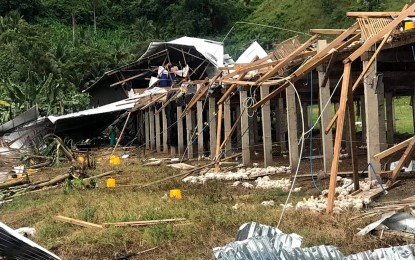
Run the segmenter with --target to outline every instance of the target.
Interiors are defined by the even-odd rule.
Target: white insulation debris
[[[360,210],[366,205],[370,203],[370,199],[363,199],[359,197],[355,197],[350,195],[353,190],[353,181],[347,178],[337,177],[337,181],[343,184],[340,186],[336,187],[336,198],[334,204],[333,212],[337,214],[349,209],[355,209]],[[312,196],[309,199],[303,198],[303,201],[298,202],[295,207],[296,210],[310,210],[316,212],[322,212],[326,210],[328,190],[323,190],[320,196],[316,198]],[[371,183],[362,181],[359,183],[362,190],[370,189]]]
[[[290,167],[281,166],[279,167],[274,167],[270,166],[266,168],[252,168],[240,169],[235,172],[220,172],[216,173],[212,171],[202,174],[198,176],[189,176],[183,179],[184,182],[196,184],[203,184],[209,180],[215,180],[238,181],[251,179],[255,179],[256,177],[260,177],[265,175],[271,175],[283,173],[288,173],[291,171]],[[247,186],[247,188],[253,188],[253,184],[249,185],[242,183],[243,186]],[[239,186],[240,182],[236,183],[236,182],[232,186]],[[268,185],[273,185],[271,184],[267,184],[261,183],[264,187]],[[268,177],[269,181],[269,176],[265,176],[264,178]]]

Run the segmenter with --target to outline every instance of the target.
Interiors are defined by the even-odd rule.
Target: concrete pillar
[[[230,131],[232,127],[231,114],[230,101],[229,97],[224,103],[224,118],[223,116],[224,122],[224,129],[225,137],[227,136]],[[225,156],[229,156],[231,153],[231,139],[226,143],[225,148]]]
[[[386,134],[387,132],[387,139],[388,147],[389,147],[393,146],[394,142],[394,128],[393,101],[393,97],[392,92],[386,92],[385,95],[386,110],[387,124],[387,129]]]
[[[271,121],[270,100],[263,105],[261,110],[262,118],[262,137],[263,141],[264,161],[264,166],[266,167],[272,165],[273,160],[272,159],[272,146],[271,125]],[[263,98],[269,94],[269,87],[260,87],[260,90],[261,98]]]
[[[156,145],[156,150],[157,152],[161,152],[161,138],[160,118],[160,114],[158,113],[154,113],[155,121],[155,127]]]
[[[183,128],[183,121],[184,120],[180,119],[182,112],[182,108],[181,106],[177,106],[177,119],[178,143],[178,154],[181,155],[184,153],[184,145]]]
[[[236,131],[237,148],[238,151],[240,149],[242,144],[241,139],[242,132],[241,129],[241,123],[237,124]],[[240,106],[236,106],[235,115],[236,113],[236,120],[240,117],[241,113],[241,108]]]
[[[193,137],[193,114],[192,116],[193,111],[191,109],[186,115],[186,128],[187,144],[187,148],[188,158],[191,159],[194,157],[193,144],[192,145]]]
[[[145,131],[145,147],[147,150],[150,149],[150,130],[149,113],[147,109],[144,113],[144,117]]]
[[[374,62],[369,69],[368,72],[364,78],[365,109],[366,128],[367,146],[367,159],[368,163],[372,163],[374,168],[377,172],[381,170],[381,166],[379,161],[373,159],[373,156],[381,151],[380,147],[380,139],[381,131],[380,133],[379,110],[379,102],[378,95],[376,92],[375,80],[376,72],[376,62]],[[373,175],[370,168],[369,179],[373,179]],[[368,61],[363,61],[363,67],[365,67]]]
[[[154,115],[154,109],[153,111],[150,107],[149,110],[149,118],[150,130],[149,128],[150,134],[150,149],[153,150],[155,149],[155,132]]]
[[[327,80],[326,86],[322,86],[324,79],[326,75],[326,68],[323,66],[318,67],[319,92],[319,106],[322,113],[320,122],[321,136],[321,141],[323,153],[323,169],[325,173],[329,173],[331,168],[331,164],[333,159],[333,136],[332,129],[325,135],[324,131],[330,121],[332,117],[331,108],[332,108],[332,104],[330,100],[330,80]],[[319,40],[317,48],[319,52],[328,45],[326,40]],[[323,109],[326,105],[326,109],[323,111]]]
[[[168,153],[168,142],[167,144],[168,136],[168,132],[167,120],[167,116],[165,110],[165,108],[163,108],[162,111],[162,119],[163,139],[163,151],[164,153]]]
[[[287,116],[288,139],[289,150],[289,154],[290,164],[292,172],[295,171],[299,161],[299,155],[297,130],[297,118],[296,99],[295,92],[291,86],[286,89]]]
[[[361,97],[360,95],[360,106],[361,112],[362,130],[362,142],[365,143],[367,142],[366,137],[366,120],[365,103],[365,98],[363,94]]]
[[[279,127],[277,129],[277,135],[279,135],[278,139],[280,143],[281,149],[281,151],[286,151],[287,149],[287,143],[286,134],[285,134],[287,130],[287,119],[286,112],[284,108],[284,101],[282,97],[278,97],[280,98],[277,98],[277,110],[276,117],[277,115],[277,120],[276,120]]]
[[[204,127],[203,114],[203,101],[197,101],[197,119],[198,137],[198,155],[201,156],[204,154],[204,139],[203,132],[202,132]]]
[[[213,160],[216,154],[216,134],[217,130],[216,105],[216,101],[214,97],[209,97],[209,112],[208,119],[210,135],[210,141],[209,139],[210,149],[210,158]]]
[[[378,107],[379,112],[378,114],[379,120],[380,126],[379,124],[380,138],[380,147],[381,151],[383,151],[387,149],[386,127],[385,120],[386,122],[385,107],[385,94],[384,89],[383,76],[381,76],[380,78],[379,76],[376,92],[378,96],[379,108]]]
[[[241,116],[241,131],[242,135],[241,139],[242,151],[242,163],[247,166],[250,162],[250,156],[249,141],[250,137],[249,130],[249,121],[248,112],[246,109],[241,111],[242,115]],[[240,93],[240,107],[242,108],[244,107],[244,103],[247,98],[247,91],[241,90]]]

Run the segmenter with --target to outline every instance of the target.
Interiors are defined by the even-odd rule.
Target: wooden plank
[[[345,14],[349,17],[362,17],[381,18],[389,18],[393,16],[398,16],[402,13],[400,12],[348,12]],[[409,13],[408,16],[415,16],[415,12],[411,12],[413,13]]]
[[[54,219],[60,221],[72,224],[89,228],[98,228],[102,229],[104,227],[101,225],[84,221],[67,217],[59,215],[58,215],[54,217]]]
[[[316,34],[329,35],[339,35],[345,32],[347,30],[343,29],[310,29],[310,33]]]
[[[160,114],[154,114],[155,120],[155,127],[156,145],[156,150],[157,152],[161,152],[161,137],[160,120]]]
[[[345,117],[345,111],[347,103],[347,98],[350,81],[351,69],[351,65],[352,64],[348,63],[344,65],[344,74],[342,85],[340,102],[339,109],[340,113],[337,122],[337,126],[334,147],[334,153],[332,162],[330,179],[327,204],[326,212],[330,215],[333,211],[334,202],[335,196],[335,191],[337,180],[337,176],[339,160],[339,156],[341,147],[341,143],[343,134],[343,129]]]
[[[126,79],[124,79],[115,83],[111,84],[110,87],[112,87],[123,84],[134,79],[138,78],[147,74],[148,72],[149,71],[145,71],[145,72],[135,75]]]
[[[220,147],[221,150],[224,147],[231,137],[233,133],[238,126],[241,118],[241,117],[240,115],[232,127],[228,133],[227,131],[225,138]]]
[[[258,80],[255,82],[258,84],[267,80],[275,75],[276,73],[287,65],[306,49],[313,43],[317,41],[319,37],[319,35],[314,35],[292,53],[288,56],[286,57],[279,63]]]
[[[375,155],[372,157],[376,160],[380,160],[395,153],[400,150],[401,150],[407,147],[411,142],[411,141],[415,139],[415,137],[413,137],[411,138],[406,140],[390,148]]]
[[[207,85],[205,84],[209,82],[209,79],[207,78],[199,85],[201,85],[190,101],[187,105],[183,112],[181,117],[183,118],[194,105],[196,105],[197,101],[199,101],[207,92],[209,88],[218,77],[220,77],[221,73],[220,71],[212,80],[210,84]]]
[[[182,92],[178,90],[176,90],[176,94],[170,98],[170,99],[163,103],[163,104],[161,108],[155,111],[155,114],[157,114],[161,112],[167,105],[177,98],[177,96]]]
[[[392,173],[391,180],[392,183],[394,183],[398,177],[401,171],[403,166],[407,164],[408,162],[412,157],[412,155],[415,149],[415,135],[414,137],[408,145],[406,149]]]
[[[215,154],[216,148],[216,143],[215,143],[217,139],[216,134],[217,127],[216,108],[216,102],[215,97],[209,97],[209,101],[208,99],[209,105],[207,121],[209,125],[209,136],[210,152],[210,156],[211,160],[213,160],[216,153]]]
[[[362,54],[371,48],[375,43],[381,39],[400,24],[403,20],[415,11],[415,4],[412,4],[410,7],[400,13],[398,17],[391,22],[385,27],[368,40],[359,48],[355,51],[347,58],[343,61],[343,63],[347,63],[352,62],[359,58]]]
[[[121,222],[107,223],[103,223],[102,227],[103,227],[107,228],[112,226],[116,227],[120,227],[139,226],[147,226],[152,225],[165,224],[169,223],[186,221],[188,219],[184,218],[176,218],[174,219],[167,219],[155,220],[139,221]]]

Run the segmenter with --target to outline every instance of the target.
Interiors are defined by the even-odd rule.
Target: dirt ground
[[[14,198],[12,202],[4,204],[0,209],[0,220],[14,228],[26,226],[33,227],[38,231],[33,239],[41,245],[49,249],[64,259],[117,259],[124,257],[124,259],[213,259],[212,248],[225,245],[233,240],[240,225],[250,221],[276,226],[281,214],[281,205],[285,200],[288,193],[281,190],[253,190],[230,186],[233,182],[224,182],[212,181],[205,184],[187,184],[178,179],[174,179],[144,188],[134,187],[118,187],[111,189],[105,188],[105,179],[98,181],[98,188],[93,189],[79,188],[68,189],[62,186],[56,189]],[[284,216],[280,229],[287,233],[296,233],[304,237],[303,247],[325,244],[337,246],[345,255],[381,247],[408,243],[398,238],[381,238],[374,236],[356,237],[358,230],[376,219],[363,219],[356,217],[363,213],[352,210],[339,215],[328,215],[302,211],[288,210]],[[103,149],[96,153],[97,168],[88,172],[92,176],[112,169],[118,173],[113,175],[118,185],[143,184],[170,176],[179,172],[165,165],[148,167],[142,164],[150,158],[163,158],[169,155],[157,153],[145,153],[137,150],[119,151],[118,155],[129,153],[129,158],[122,160],[121,165],[113,166],[108,164],[109,156],[108,149]],[[54,220],[55,215],[61,215],[95,223],[173,218],[186,218],[188,222],[180,224],[167,224],[145,227],[133,227],[94,229],[76,226]],[[378,199],[382,203],[408,197],[415,194],[414,179],[405,173],[400,185]],[[316,196],[319,192],[308,178],[298,179],[297,186],[304,187],[302,192],[293,194],[291,202],[295,203],[305,197]],[[59,167],[47,168],[32,174],[32,181],[53,177],[67,171],[68,165],[63,164]],[[169,189],[181,189],[184,199],[177,201],[164,198]],[[309,160],[304,159],[301,165],[299,174],[310,174]],[[340,171],[350,171],[351,159],[344,159],[340,164]],[[288,166],[288,158],[274,157],[275,165]],[[313,173],[322,169],[322,160],[316,158],[313,162]],[[259,204],[263,201],[273,199],[276,203],[276,207],[265,207]],[[316,181],[320,189],[328,188],[328,179]],[[207,162],[186,161],[186,163],[197,165]],[[261,155],[253,158],[254,162],[261,163]],[[156,249],[138,255],[134,255],[150,248]],[[278,175],[271,178],[278,179],[290,175]],[[236,203],[240,205],[237,210],[233,209]],[[359,168],[365,167],[362,161]]]

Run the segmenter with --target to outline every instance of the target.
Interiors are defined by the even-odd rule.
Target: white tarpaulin
[[[266,51],[260,46],[258,42],[254,41],[240,56],[235,63],[237,64],[244,63],[250,63],[256,56],[260,59],[265,57],[268,55]]]
[[[151,89],[144,91],[144,93],[137,95],[135,95],[131,98],[126,99],[116,102],[102,106],[82,111],[61,116],[48,116],[48,119],[53,123],[63,119],[79,117],[106,113],[124,110],[132,109],[135,105],[135,101],[137,101],[141,98],[153,94],[160,94],[168,92],[161,88],[156,87]]]

